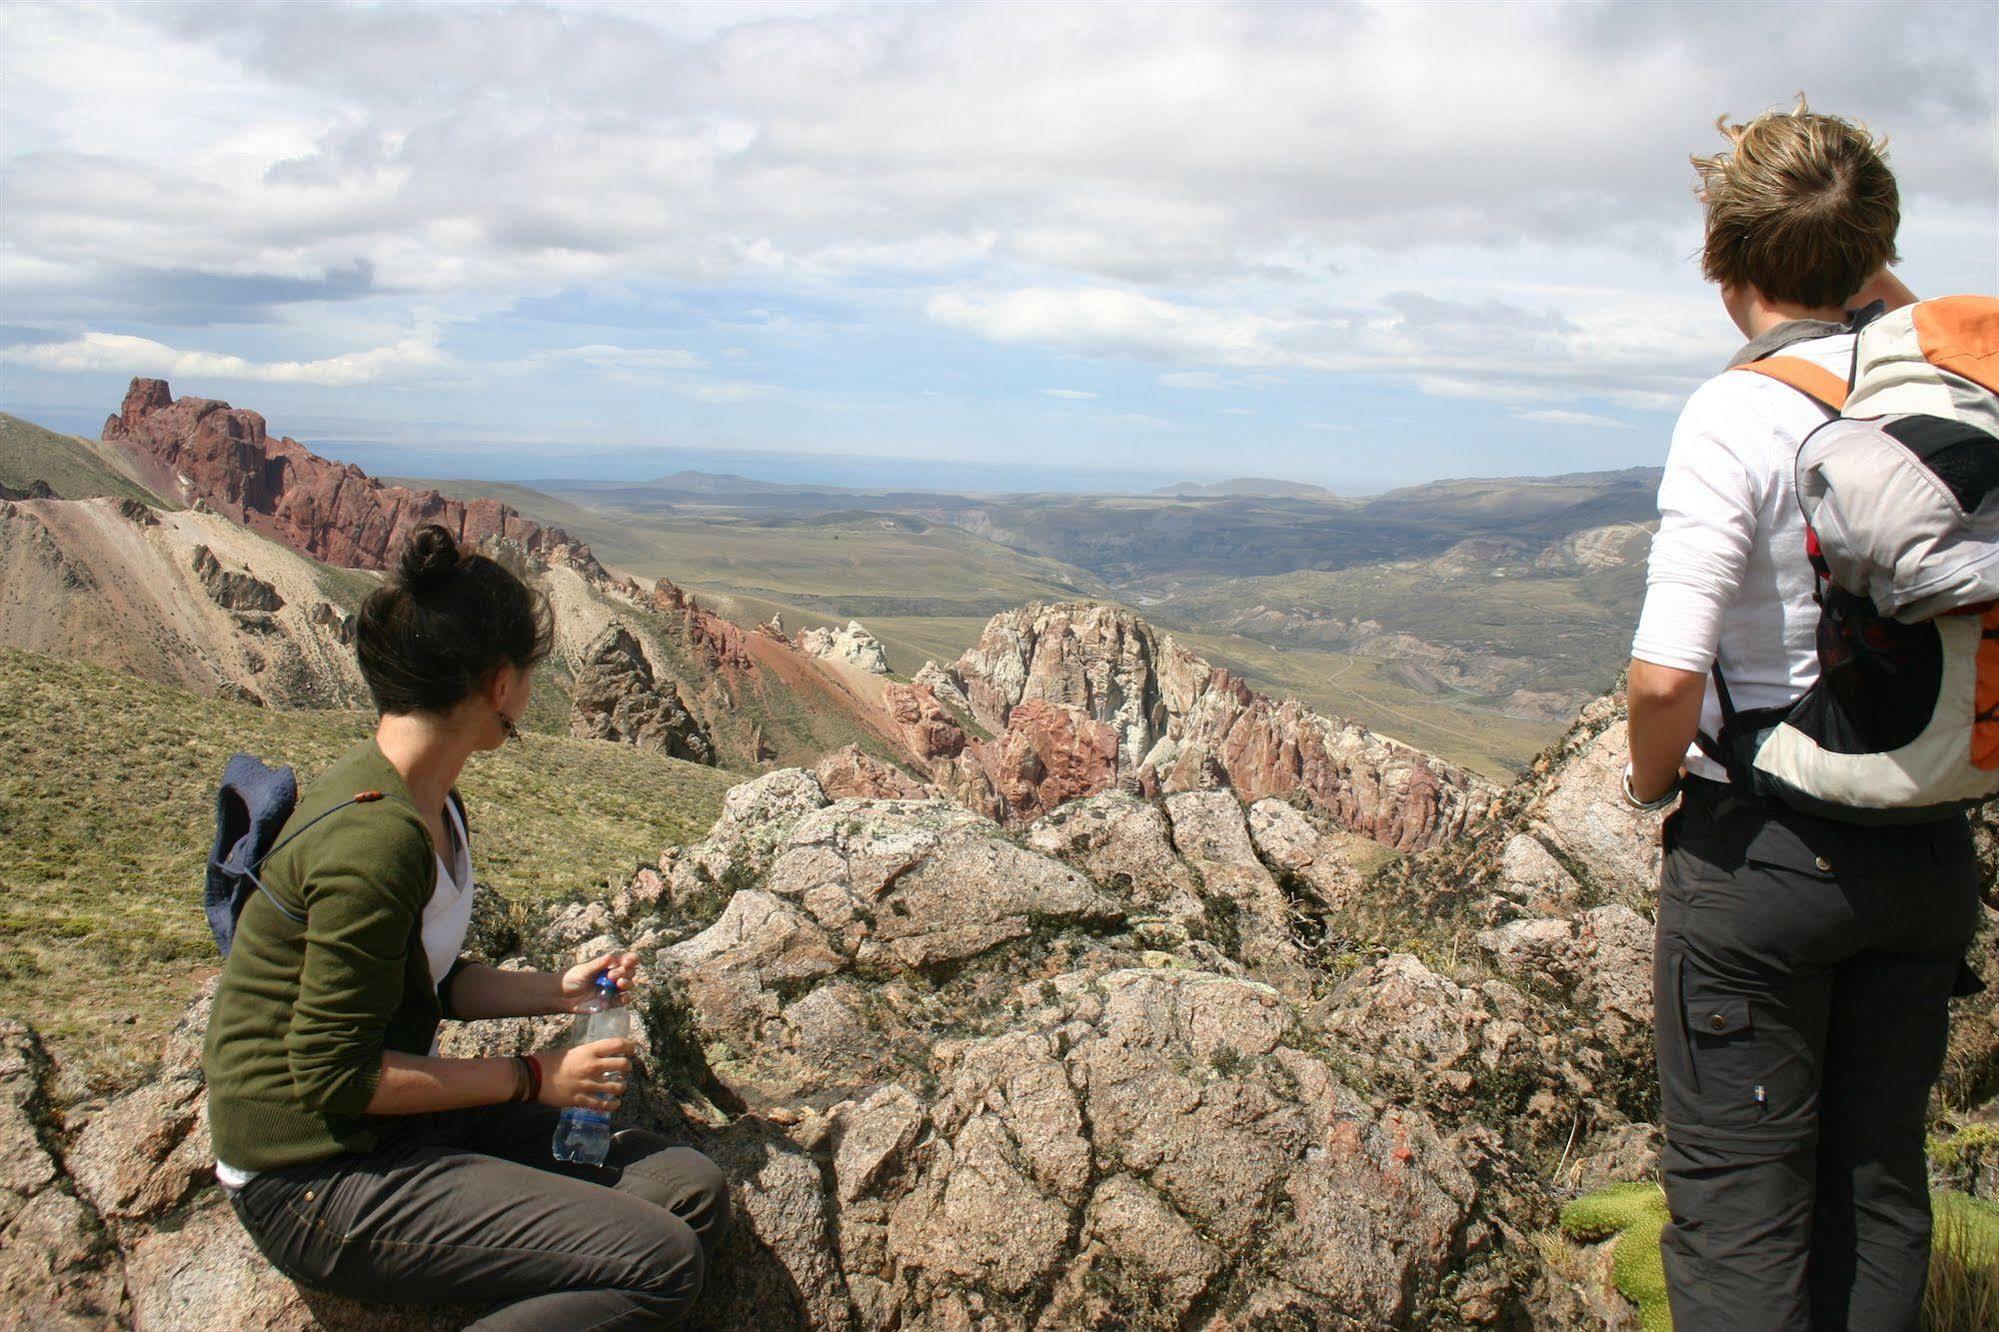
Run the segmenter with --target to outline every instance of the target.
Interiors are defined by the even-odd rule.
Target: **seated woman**
[[[678,1321],[701,1290],[706,1260],[728,1222],[727,1184],[707,1157],[639,1129],[617,1132],[603,1168],[554,1161],[550,1140],[563,1107],[617,1110],[632,1047],[612,1039],[520,1058],[438,1058],[433,1040],[441,1016],[468,1019],[573,1012],[607,970],[624,996],[637,969],[632,954],[612,953],[559,974],[503,971],[459,958],[474,889],[463,810],[452,787],[469,755],[501,746],[528,702],[532,672],[551,647],[547,602],[494,560],[461,550],[441,526],[414,532],[396,575],[369,597],[357,621],[357,656],[381,715],[375,735],[341,756],[302,796],[286,830],[306,829],[264,863],[263,886],[244,906],[213,1008],[204,1056],[217,1175],[256,1246],[285,1274],[312,1288],[375,1302],[502,1305],[475,1326],[484,1329],[660,1327]],[[360,791],[381,797],[346,805]]]

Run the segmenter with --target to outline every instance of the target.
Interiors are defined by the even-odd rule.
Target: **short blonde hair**
[[[1769,299],[1820,308],[1840,305],[1895,259],[1900,204],[1897,185],[1885,162],[1885,144],[1855,122],[1810,111],[1801,93],[1794,111],[1767,111],[1745,125],[1716,121],[1731,149],[1709,156],[1692,156],[1706,210],[1703,272],[1709,280],[1732,286],[1753,285]]]

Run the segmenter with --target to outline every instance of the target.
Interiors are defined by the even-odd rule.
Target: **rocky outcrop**
[[[749,632],[701,606],[696,597],[665,578],[657,579],[650,589],[629,578],[617,585],[619,592],[664,617],[677,628],[686,647],[710,671],[755,672],[758,663],[749,645]]]
[[[857,621],[850,621],[844,629],[816,628],[800,631],[796,640],[797,648],[808,655],[838,662],[871,674],[886,675],[890,673],[885,650],[882,644]],[[774,617],[772,622],[779,638],[783,637],[781,620]]]
[[[976,645],[948,668],[928,663],[915,681],[891,698],[890,709],[914,754],[962,773],[961,752],[971,751],[992,792],[991,803],[1007,817],[1024,821],[1068,800],[1125,784],[1150,794],[1227,787],[1246,801],[1295,795],[1330,814],[1340,825],[1400,849],[1419,849],[1453,838],[1484,817],[1497,793],[1487,782],[1463,770],[1292,701],[1274,700],[1180,647],[1129,611],[1091,603],[1034,604],[993,617]],[[990,746],[968,736],[955,708],[998,737]]]
[[[283,608],[285,601],[271,584],[246,572],[224,569],[209,547],[199,544],[193,550],[192,568],[211,598],[219,605],[229,610],[270,613]]]
[[[855,1332],[1044,1332],[1077,1327],[1550,1327],[1577,1308],[1617,1308],[1536,1240],[1574,1191],[1656,1168],[1649,1021],[1649,932],[1642,825],[1621,845],[1605,809],[1621,723],[1614,700],[1592,711],[1466,840],[1375,867],[1382,853],[1299,793],[1249,804],[1222,787],[1150,798],[1116,787],[1060,805],[1019,832],[933,795],[856,749],[816,774],[788,768],[737,786],[705,839],[665,854],[605,900],[491,914],[474,935],[508,965],[555,965],[619,945],[639,952],[649,984],[636,1018],[643,1056],[628,1113],[707,1150],[731,1174],[739,1225],[711,1270],[697,1327]],[[1,1289],[19,1307],[138,1327],[183,1325],[193,1308],[249,1309],[273,1326],[456,1327],[477,1311],[419,1313],[334,1305],[297,1291],[259,1261],[206,1182],[195,1006],[153,1080],[63,1117],[40,1046],[18,1025],[0,1041]],[[448,1028],[446,1053],[499,1054],[553,1040],[561,1021],[519,1019]]]
[[[933,660],[926,660],[924,664],[911,679],[911,684],[928,689],[933,696],[948,707],[967,714],[971,711],[970,704],[952,678]]]
[[[694,762],[712,764],[716,761],[715,749],[670,681],[660,682],[638,639],[624,625],[612,622],[589,648],[574,675],[570,732],[575,737],[616,741]]]
[[[289,437],[270,439],[262,415],[218,401],[187,397],[175,401],[165,380],[134,378],[120,410],[106,420],[102,438],[124,456],[151,490],[191,505],[199,499],[223,514],[302,553],[335,565],[384,570],[396,559],[409,533],[422,523],[439,522],[467,546],[496,541],[543,559],[596,570],[589,548],[556,528],[541,526],[495,500],[456,501],[431,492],[383,485],[355,467],[325,460]]]
[[[124,1317],[126,1301],[123,1257],[65,1169],[59,1151],[60,1119],[47,1091],[53,1075],[50,1061],[34,1031],[21,1021],[0,1021],[0,1307],[21,1326],[82,1329],[102,1326]]]
[[[731,1177],[738,1222],[710,1271],[696,1327],[746,1332],[1053,1332],[1064,1328],[1568,1327],[1583,1309],[1619,1316],[1616,1295],[1547,1245],[1557,1204],[1582,1189],[1647,1175],[1658,1162],[1648,1018],[1653,822],[1614,808],[1624,722],[1615,698],[1593,707],[1465,839],[1389,861],[1301,791],[1245,803],[1221,785],[1149,798],[1121,786],[1065,802],[1019,831],[935,795],[856,748],[811,772],[786,768],[734,787],[705,839],[667,852],[603,900],[483,910],[470,941],[504,966],[554,966],[620,945],[639,952],[648,983],[635,1017],[641,1057],[627,1115],[706,1150]],[[357,1306],[300,1291],[258,1258],[210,1184],[198,1050],[207,1009],[194,1003],[148,1081],[65,1104],[59,1072],[25,1024],[0,1022],[0,1303],[31,1327],[460,1327],[480,1311]],[[561,1018],[447,1026],[446,1054],[505,1054],[559,1038]],[[1997,1068],[1987,999],[1965,1015],[1961,1097]],[[1957,1167],[1975,1181],[1987,1167],[1968,1148]],[[906,697],[952,715],[928,685]],[[1070,708],[1041,697],[1011,711]],[[1978,965],[1999,956],[1986,929]]]
[[[277,708],[364,706],[367,692],[351,646],[351,616],[328,602],[324,567],[216,515],[184,510],[159,512],[135,500],[100,499],[23,501],[0,506],[0,644],[75,658],[210,696],[262,702]]]
[[[814,769],[814,776],[828,796],[834,799],[851,798],[874,799],[925,799],[941,797],[943,793],[933,786],[917,781],[898,769],[862,751],[858,745],[849,745],[822,758]]]
[[[1108,724],[1088,717],[1072,709],[1032,700],[1015,709],[1008,725],[993,742],[974,742],[976,756],[1002,808],[1016,821],[1029,821],[1079,795],[1105,790],[1115,783],[1119,769],[1116,731]]]

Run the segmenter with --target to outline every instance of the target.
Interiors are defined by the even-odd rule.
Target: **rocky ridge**
[[[666,579],[648,585],[606,573],[584,545],[492,501],[460,502],[383,484],[269,433],[260,414],[198,397],[173,398],[164,381],[135,379],[104,440],[159,492],[180,497],[197,516],[229,519],[313,561],[380,570],[411,527],[433,519],[512,562],[548,594],[556,619],[555,689],[570,688],[559,722],[543,704],[537,722],[753,770],[773,761],[814,763],[850,744],[869,761],[844,775],[858,790],[939,793],[1017,827],[1068,801],[1115,788],[1150,794],[1228,787],[1247,801],[1295,792],[1348,828],[1408,850],[1450,838],[1481,817],[1493,790],[1477,778],[1339,719],[1266,696],[1181,648],[1129,611],[1087,603],[1035,604],[992,618],[976,646],[947,667],[929,665],[906,685],[890,678],[882,645],[857,622],[785,638],[781,627],[739,628]],[[57,519],[65,501],[31,501],[16,563],[34,563],[35,589],[6,620],[4,637],[44,651],[87,642],[93,660],[126,651],[125,668],[213,692],[280,703],[359,701],[349,654],[354,576],[328,572],[345,601],[280,588],[255,559],[225,560],[212,532],[193,569],[205,597],[233,619],[197,627],[184,604],[161,605],[162,571],[135,560],[128,536]],[[83,602],[62,588],[124,586],[132,611],[115,622],[61,628]],[[267,642],[285,638],[283,684],[273,686]],[[308,677],[322,658],[338,684],[316,689]],[[48,601],[73,604],[54,617],[35,608]],[[614,622],[630,643],[603,642]]]
[[[354,707],[366,704],[367,694],[351,649],[351,609],[335,601],[318,564],[203,507],[162,512],[134,499],[0,501],[0,644],[79,657],[207,694],[281,707]]]
[[[1380,866],[1309,802],[1192,789],[1158,799],[1114,789],[1071,802],[1018,832],[941,798],[833,797],[814,773],[786,768],[735,787],[705,840],[667,853],[609,897],[531,913],[487,903],[472,945],[498,960],[549,966],[620,943],[639,951],[652,984],[638,1013],[645,1067],[630,1112],[709,1151],[733,1178],[740,1224],[712,1272],[697,1326],[721,1329],[964,1329],[1578,1326],[1603,1297],[1550,1265],[1535,1238],[1573,1190],[1646,1173],[1657,1159],[1649,1049],[1649,880],[1657,827],[1611,800],[1624,746],[1617,703],[1604,701],[1502,801],[1498,816],[1463,840]],[[257,1258],[208,1183],[197,1047],[205,1011],[195,1003],[170,1042],[157,1077],[101,1102],[63,1103],[60,1076],[24,1024],[0,1030],[1,1292],[37,1326],[188,1327],[188,1309],[286,1327],[458,1327],[475,1311],[385,1312],[298,1293]],[[449,1026],[443,1048],[462,1055],[538,1047],[557,1034],[557,1020]],[[1988,1080],[1999,1057],[1967,1053]],[[866,763],[829,767],[857,781]]]
[[[390,567],[410,532],[423,523],[439,523],[468,546],[497,538],[542,558],[597,568],[589,549],[557,528],[541,526],[496,500],[456,501],[437,493],[384,485],[355,467],[325,460],[288,436],[271,440],[261,414],[214,400],[186,397],[175,400],[165,380],[134,378],[119,411],[107,418],[101,438],[122,454],[145,486],[190,505],[198,498],[238,522],[313,557],[338,566],[379,570]]]
[[[1350,829],[1402,850],[1418,849],[1456,837],[1485,816],[1497,789],[1473,774],[1291,700],[1275,700],[1190,652],[1130,611],[1089,602],[1037,603],[992,617],[976,645],[947,667],[928,662],[908,685],[889,685],[885,699],[900,742],[920,759],[937,787],[995,817],[1024,823],[1068,800],[1119,786],[1147,795],[1216,788],[1233,789],[1245,802],[1294,794]]]

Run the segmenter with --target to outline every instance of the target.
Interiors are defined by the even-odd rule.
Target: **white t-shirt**
[[[452,854],[448,864],[443,856],[437,858],[438,874],[436,885],[422,915],[422,939],[434,986],[441,983],[458,956],[468,929],[475,888],[467,833],[454,801],[446,800],[445,810]]]
[[[1648,560],[1647,592],[1632,650],[1635,659],[1684,670],[1706,673],[1718,657],[1738,711],[1787,705],[1817,681],[1815,576],[1805,551],[1806,527],[1795,495],[1795,460],[1803,438],[1827,419],[1826,412],[1800,392],[1763,375],[1732,370],[1711,378],[1691,395],[1676,425],[1659,493],[1660,526]],[[1787,345],[1777,354],[1810,360],[1845,380],[1850,367],[1853,335],[1840,334]],[[1719,701],[1710,678],[1700,728],[1713,737],[1722,726]],[[1686,758],[1690,773],[1725,782],[1726,772],[1693,747]]]
[[[476,887],[469,856],[469,838],[454,801],[446,801],[446,821],[451,843],[449,863],[443,855],[436,858],[438,880],[422,914],[421,936],[433,986],[441,982],[459,955],[468,927]],[[215,1168],[216,1180],[228,1189],[239,1189],[259,1172],[236,1168],[218,1159]],[[435,1040],[429,1053],[438,1053]]]

